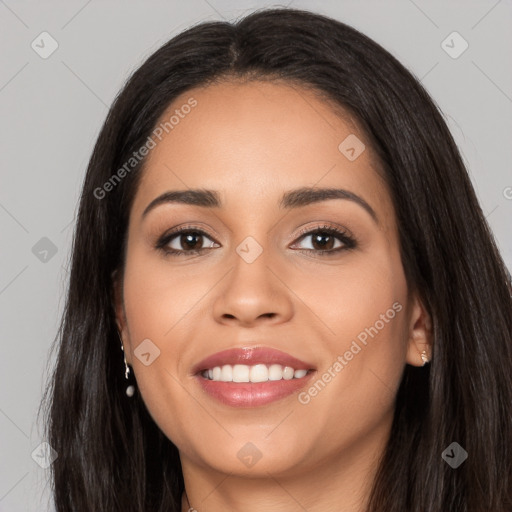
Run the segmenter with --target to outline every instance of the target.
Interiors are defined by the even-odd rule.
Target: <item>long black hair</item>
[[[409,288],[418,292],[433,321],[433,359],[427,370],[406,365],[397,396],[391,435],[375,476],[368,512],[503,512],[512,510],[512,283],[482,212],[457,147],[437,106],[411,72],[378,44],[350,26],[318,14],[294,9],[258,10],[236,22],[203,22],[177,35],[150,56],[130,78],[112,105],[92,153],[83,185],[73,242],[65,309],[54,345],[58,359],[44,396],[46,437],[58,456],[51,467],[53,495],[57,511],[178,511],[184,486],[178,450],[154,423],[138,393],[130,400],[125,396],[124,365],[114,314],[112,276],[115,271],[123,272],[128,215],[146,160],[141,159],[105,192],[105,185],[144,143],[171,102],[184,91],[228,79],[283,81],[314,90],[355,118],[376,153],[394,204],[399,231],[401,257]],[[468,451],[468,459],[455,470],[442,459],[442,452],[454,441]]]

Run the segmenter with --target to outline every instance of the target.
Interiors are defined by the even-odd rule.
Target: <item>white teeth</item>
[[[214,381],[229,382],[250,382],[255,383],[262,382],[303,378],[309,371],[304,369],[295,370],[291,367],[274,364],[268,366],[264,364],[258,364],[251,366],[239,364],[227,365],[219,366],[203,371],[202,376]]]
[[[221,378],[219,380],[226,382],[232,381],[233,379],[233,370],[231,365],[224,365],[222,368]]]
[[[277,380],[281,380],[283,377],[282,370],[282,366],[278,364],[271,364],[269,368],[269,380],[273,381]]]
[[[267,367],[263,364],[258,364],[250,368],[250,374],[249,376],[250,382],[263,382],[268,381],[268,376],[269,372]]]
[[[233,382],[249,382],[249,366],[245,365],[234,365],[233,368],[233,372],[232,376]]]
[[[290,367],[285,367],[283,371],[283,379],[288,380],[292,379],[294,376],[294,369]]]

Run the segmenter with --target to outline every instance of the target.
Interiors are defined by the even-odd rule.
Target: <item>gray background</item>
[[[230,21],[258,7],[284,5],[267,2],[222,0],[158,1],[28,1],[0,0],[0,161],[0,222],[2,242],[0,256],[0,311],[1,315],[0,394],[0,512],[52,510],[47,484],[49,470],[39,466],[30,455],[44,440],[35,416],[48,369],[49,348],[55,336],[63,304],[68,261],[78,197],[90,153],[113,98],[132,71],[169,38],[196,22],[225,18]],[[294,1],[287,5],[327,14],[351,25],[381,43],[420,79],[439,105],[462,152],[483,209],[494,232],[508,268],[512,270],[512,240],[510,234],[512,203],[511,143],[512,123],[512,67],[510,62],[512,35],[512,1],[443,1],[409,0],[391,1]],[[467,50],[455,60],[447,54],[440,44],[455,30],[470,44]],[[45,60],[30,46],[44,30],[50,33],[60,46]],[[460,42],[449,43],[457,49]]]

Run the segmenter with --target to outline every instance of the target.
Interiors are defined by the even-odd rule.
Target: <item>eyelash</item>
[[[317,255],[325,255],[330,256],[345,250],[354,249],[357,245],[357,240],[346,231],[330,226],[325,225],[311,229],[304,229],[299,233],[297,241],[307,236],[322,233],[334,236],[340,240],[344,245],[335,249],[327,250],[301,249],[296,249],[302,253],[309,253],[313,252]],[[159,239],[155,246],[156,249],[163,251],[166,256],[182,256],[199,254],[204,251],[211,248],[194,249],[187,251],[171,249],[166,246],[179,235],[190,233],[194,233],[211,238],[208,234],[196,226],[190,225],[165,234]]]

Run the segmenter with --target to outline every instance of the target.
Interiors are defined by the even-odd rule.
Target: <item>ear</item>
[[[421,356],[424,350],[429,362],[432,358],[432,324],[430,315],[417,295],[415,294],[413,298],[408,329],[408,340],[406,360],[408,364],[421,367],[424,363]]]
[[[112,280],[112,288],[114,300],[114,305],[113,303],[117,328],[118,332],[123,344],[126,359],[129,365],[131,362],[131,354],[126,316],[124,308],[123,293],[123,286],[122,277],[117,269],[111,274]]]

